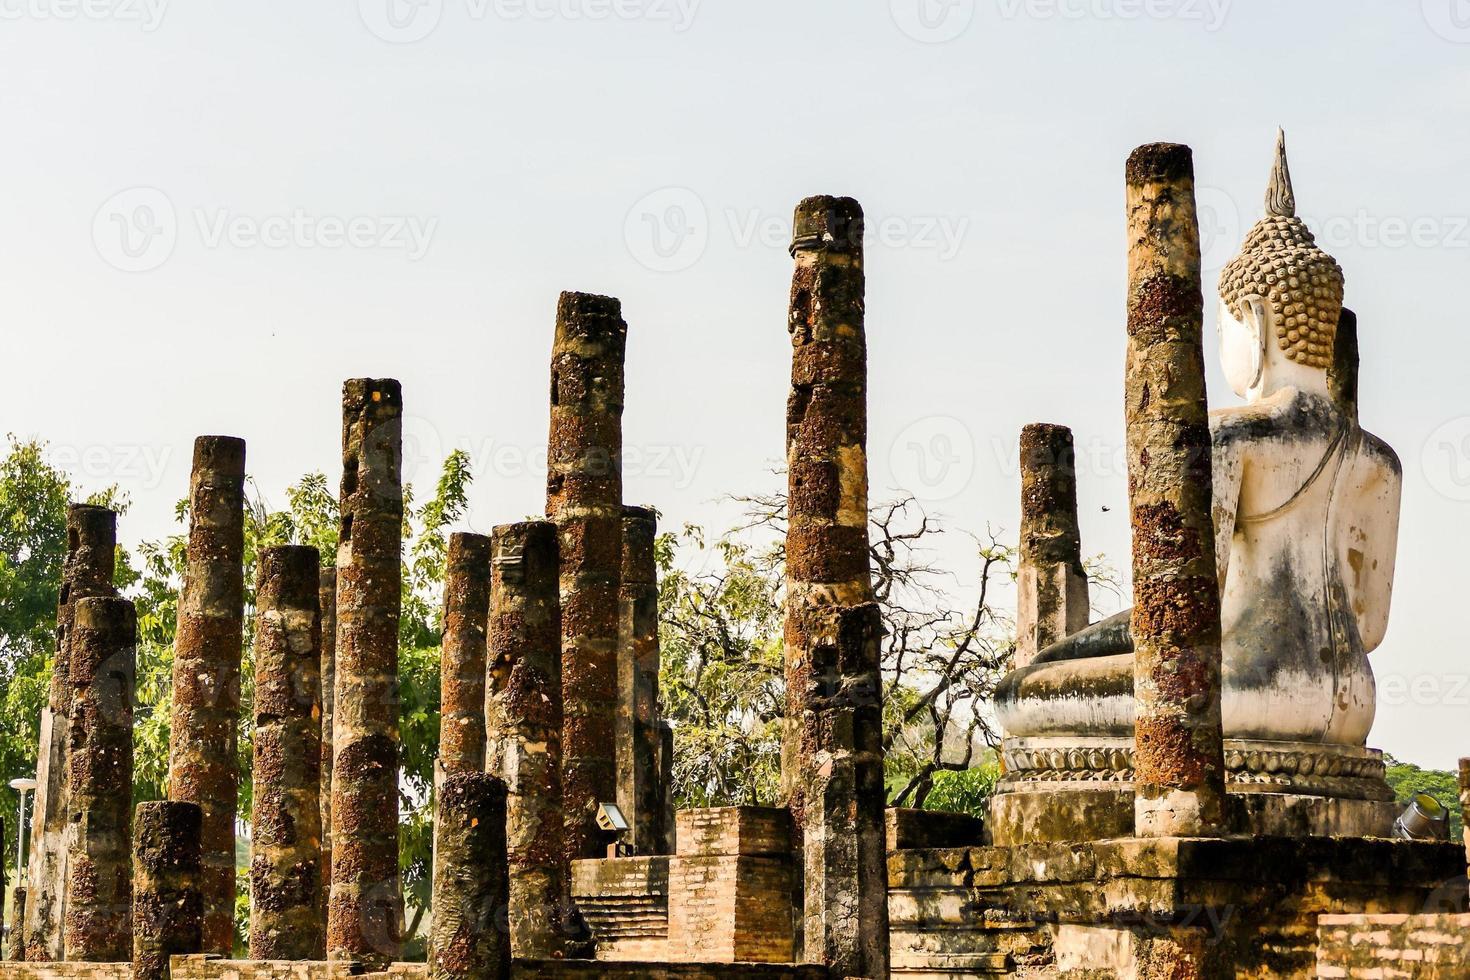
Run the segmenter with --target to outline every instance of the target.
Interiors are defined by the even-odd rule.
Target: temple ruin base
[[[822,968],[785,965],[735,964],[720,965],[645,963],[610,964],[594,961],[561,960],[557,961],[516,961],[512,971],[513,980],[827,980]],[[381,972],[364,972],[362,965],[351,961],[265,961],[229,960],[209,955],[175,957],[171,964],[172,980],[348,980],[428,980],[429,970],[425,963],[394,963]],[[0,962],[0,980],[132,980],[131,963]]]

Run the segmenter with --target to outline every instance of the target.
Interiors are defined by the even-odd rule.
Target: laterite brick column
[[[403,502],[401,475],[401,386],[394,380],[355,379],[343,384],[343,465],[337,569],[338,580],[332,819],[333,823],[333,874],[328,912],[328,958],[334,960],[357,960],[376,970],[400,958],[403,906],[398,860],[398,715],[400,703],[398,670]]]
[[[487,660],[487,623],[489,612],[491,580],[491,539],[479,534],[454,533],[449,541],[445,586],[445,620],[441,661],[441,735],[439,747],[439,774],[485,771],[485,704]]]
[[[81,599],[74,606],[69,669],[73,698],[68,743],[70,806],[79,816],[70,831],[62,950],[67,961],[120,962],[132,959],[132,893],[131,836],[133,756],[132,734],[137,632],[134,603],[114,596]]]
[[[13,962],[24,962],[26,958],[26,953],[23,928],[27,905],[27,889],[22,886],[17,886],[12,893],[12,915],[14,922],[9,938],[6,953],[8,959]]]
[[[1470,813],[1470,758],[1461,758],[1459,762],[1459,797],[1463,814]],[[1470,831],[1466,831],[1464,835],[1467,857],[1467,861],[1470,861]]]
[[[1082,563],[1077,511],[1077,489],[1074,446],[1071,430],[1059,425],[1035,424],[1024,427],[1020,439],[1021,505],[1020,553],[1017,574],[1017,643],[1013,666],[1027,666],[1041,649],[1087,627],[1089,620],[1089,587]]]
[[[631,825],[630,841],[638,855],[658,854],[664,851],[664,808],[660,783],[660,753],[661,729],[658,716],[658,688],[660,657],[658,627],[658,587],[655,554],[657,515],[651,507],[625,507],[622,522],[622,569],[620,587],[620,638],[618,659],[617,769],[618,783],[617,802]]]
[[[58,606],[55,656],[47,706],[41,716],[37,784],[32,803],[32,841],[28,861],[26,909],[15,911],[16,931],[25,959],[36,961],[61,960],[64,883],[67,877],[67,746],[72,697],[69,663],[74,605],[83,598],[115,595],[116,513],[106,508],[83,504],[70,504],[67,515],[67,541]]]
[[[624,363],[627,328],[617,299],[568,291],[559,299],[552,359],[552,395],[548,461],[547,516],[559,526],[561,551],[562,677],[565,720],[563,740],[564,842],[568,859],[602,857],[606,841],[595,825],[597,805],[616,800],[615,739],[617,696],[618,601],[622,537],[621,422],[624,399]]]
[[[490,661],[486,710],[487,770],[504,781],[508,794],[507,838],[509,871],[509,920],[514,954],[521,959],[551,959],[563,953],[562,922],[567,913],[569,874],[563,847],[561,751],[562,720],[561,669],[562,639],[559,592],[558,528],[548,521],[497,526],[493,532],[493,578],[489,639]]]
[[[872,599],[867,522],[865,281],[863,267],[863,213],[855,199],[821,196],[803,200],[795,211],[792,251],[795,262],[788,321],[793,357],[786,423],[789,517],[787,540],[787,608],[785,624],[786,724],[781,782],[799,834],[804,822],[803,791],[811,746],[802,740],[813,643],[808,616],[815,608],[858,605]]]
[[[195,440],[190,491],[190,527],[175,646],[169,764],[169,799],[199,804],[203,812],[202,841],[204,870],[201,885],[204,904],[204,952],[229,956],[233,945],[235,892],[235,824],[240,773],[237,759],[244,592],[243,581],[245,444],[240,438],[204,435]]]
[[[134,820],[133,855],[133,980],[168,980],[170,956],[198,954],[201,948],[203,905],[200,891],[202,811],[195,803],[161,801],[139,804]]]
[[[321,882],[318,917],[323,937],[327,927],[327,909],[332,877],[332,816],[331,811],[336,659],[336,594],[337,580],[335,568],[323,568],[319,574],[319,605],[321,617],[321,665],[320,669],[321,723],[321,759],[319,793],[321,836]]]
[[[802,743],[809,747],[803,787],[806,819],[804,834],[804,953],[806,962],[827,966],[835,977],[887,978],[889,968],[884,767],[883,763],[881,661],[883,625],[879,607],[872,602],[860,606],[828,609],[816,614],[811,631],[811,666],[804,695]]]
[[[507,789],[502,781],[488,773],[457,773],[446,775],[439,792],[435,826],[435,846],[429,964],[433,980],[510,980],[511,942],[504,923],[508,897],[506,850]]]
[[[249,958],[256,960],[312,960],[325,958],[324,931],[318,914],[322,886],[320,814],[320,692],[321,628],[319,606],[320,556],[315,547],[284,546],[264,549],[257,559],[252,841]]]
[[[1202,337],[1203,305],[1200,275],[1200,251],[1191,150],[1176,144],[1150,144],[1135,150],[1127,162],[1128,290],[1128,346],[1126,368],[1126,420],[1133,550],[1136,728],[1135,771],[1136,833],[1141,837],[1212,836],[1225,829],[1225,789],[1221,711],[1221,626],[1212,516],[1212,446],[1207,415]]]

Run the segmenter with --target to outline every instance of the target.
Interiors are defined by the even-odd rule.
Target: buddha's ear
[[[1263,373],[1265,361],[1265,344],[1270,326],[1266,319],[1268,307],[1261,301],[1248,297],[1241,302],[1239,312],[1223,302],[1220,309],[1221,356],[1223,369],[1232,390],[1240,397],[1246,398],[1251,389],[1257,386]]]
[[[1266,358],[1266,345],[1270,341],[1271,325],[1268,319],[1268,306],[1263,298],[1252,296],[1244,300],[1247,308],[1246,325],[1254,337],[1250,348],[1252,358],[1248,388],[1255,388],[1260,382],[1264,369]]]

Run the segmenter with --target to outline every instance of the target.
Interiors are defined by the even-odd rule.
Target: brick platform
[[[827,980],[826,972],[819,967],[754,964],[716,964],[610,963],[587,961],[516,962],[513,971],[514,980]],[[427,964],[398,963],[379,973],[364,973],[358,964],[339,962],[242,961],[190,956],[173,959],[172,980],[347,980],[428,980]],[[131,980],[132,972],[130,963],[17,963],[0,961],[0,977],[4,980]]]
[[[1462,980],[1470,975],[1470,915],[1323,915],[1319,921],[1319,945],[1317,955],[1317,977],[1323,979],[1395,980],[1400,977],[1421,980]]]

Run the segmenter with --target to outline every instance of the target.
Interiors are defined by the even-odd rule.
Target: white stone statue
[[[1215,534],[1222,600],[1223,720],[1232,792],[1283,795],[1281,800],[1255,799],[1258,832],[1386,833],[1393,814],[1377,754],[1364,749],[1375,714],[1375,686],[1368,656],[1382,642],[1388,620],[1397,543],[1402,468],[1392,448],[1359,426],[1356,405],[1356,338],[1352,314],[1342,315],[1344,275],[1295,214],[1295,202],[1281,136],[1263,217],[1221,276],[1220,340],[1225,375],[1245,405],[1212,411]],[[1108,795],[1120,799],[1129,771],[1134,710],[1132,650],[1126,612],[1058,643],[1006,679],[996,701],[1005,741],[1006,793],[1073,791],[1112,781]],[[1075,829],[1029,827],[1042,800],[999,799],[997,838],[1063,838],[1084,832],[1094,813]],[[1121,830],[1122,811],[1101,821]]]

